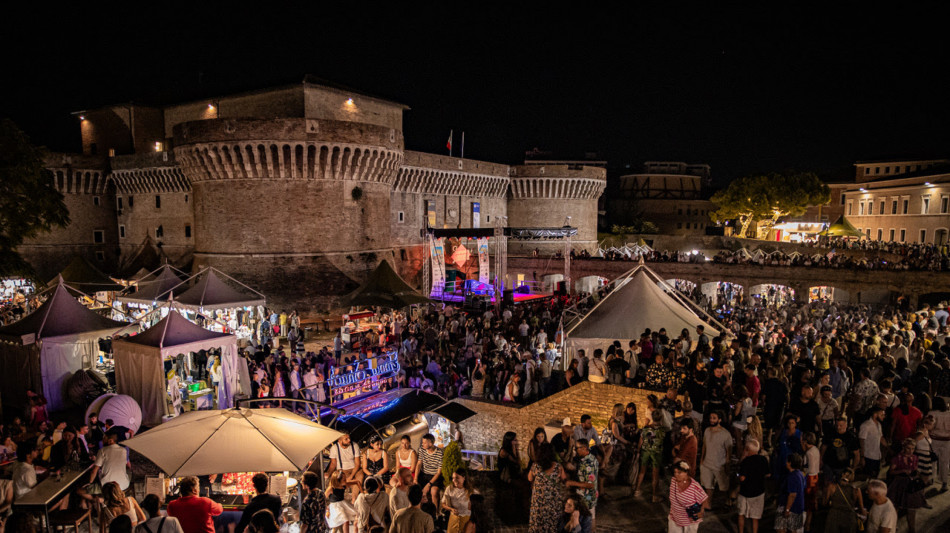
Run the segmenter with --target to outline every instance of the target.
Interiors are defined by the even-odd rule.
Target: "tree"
[[[737,220],[741,225],[740,236],[745,236],[750,224],[758,220],[767,220],[770,230],[781,217],[802,215],[808,207],[826,204],[830,201],[830,189],[813,173],[787,172],[764,175],[752,175],[735,180],[725,189],[714,194],[711,200],[719,209],[709,214],[714,221]]]
[[[33,146],[26,135],[10,119],[3,119],[0,123],[0,276],[21,276],[30,277],[34,274],[32,268],[15,250],[27,239],[49,231],[56,227],[65,227],[70,221],[63,195],[53,187],[52,174],[44,165],[45,149]]]

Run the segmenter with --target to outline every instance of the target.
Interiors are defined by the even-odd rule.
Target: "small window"
[[[120,195],[120,197],[117,197],[117,207],[119,210],[123,209],[123,199]]]
[[[94,206],[99,207],[100,205],[100,197],[98,196],[94,196],[93,199]]]
[[[111,158],[115,157],[115,149],[113,148],[109,148],[108,151],[108,156]]]
[[[874,175],[875,174],[880,174],[880,167],[875,167]]]
[[[404,223],[405,218],[405,214],[403,211],[399,211],[397,215],[398,221],[398,223]]]
[[[865,167],[865,175],[871,174],[870,173],[870,167]]]
[[[941,214],[947,214],[948,212],[948,207],[950,207],[950,200],[947,196],[943,196],[942,198],[941,196]]]
[[[927,231],[926,229],[922,229],[921,231],[920,229],[920,238],[919,242],[921,243],[925,243],[926,241],[926,237]]]
[[[902,214],[908,214],[909,202],[909,200],[905,199],[902,202]]]
[[[871,236],[871,230],[872,229],[868,228],[866,230],[866,235],[869,240]]]
[[[184,198],[185,203],[188,203],[189,197],[187,193],[186,195],[185,193]]]
[[[880,241],[883,239],[883,229],[879,228],[877,231],[877,240]]]
[[[885,200],[881,200],[880,203],[880,214],[885,214],[885,207],[886,203]]]
[[[901,229],[900,232],[900,242],[905,242],[906,236],[906,231],[905,229]]]
[[[119,236],[120,238],[124,238],[126,237],[126,233],[125,226],[123,225],[119,225]]]
[[[890,229],[889,232],[889,241],[893,242],[895,239],[895,229]]]
[[[846,197],[846,195],[845,194],[841,194],[840,205],[845,205]],[[865,169],[868,170],[870,169]]]
[[[847,206],[847,213],[849,216],[853,214],[852,213],[853,204],[849,202]]]
[[[892,208],[891,210],[892,214],[897,214],[898,205],[898,201],[897,200],[893,200],[892,203]]]
[[[865,214],[865,204],[864,202],[860,202],[859,205],[859,215],[862,216]]]
[[[886,166],[885,169],[885,174],[890,173],[890,166]]]
[[[131,209],[134,205],[134,200],[133,196],[130,196],[128,199],[128,204]]]
[[[490,215],[486,215],[486,223],[490,222]]]
[[[192,230],[191,226],[186,224],[185,227],[185,237],[187,238],[191,238]]]
[[[867,206],[867,214],[869,215],[873,215],[873,201],[868,201]]]
[[[930,199],[929,197],[922,198],[921,214],[925,215],[929,213]],[[923,240],[920,241],[923,242]]]
[[[161,199],[160,195],[156,195],[155,198],[155,207],[158,208],[156,209],[161,208]]]
[[[96,251],[95,254],[96,260],[99,262],[104,262],[105,258],[104,253],[103,251]]]
[[[94,243],[99,244],[105,243],[104,242],[104,231],[102,230],[94,230]]]
[[[159,239],[163,238],[164,233],[163,231],[163,227],[164,226],[160,225],[156,228],[155,233],[155,235],[157,239]]]

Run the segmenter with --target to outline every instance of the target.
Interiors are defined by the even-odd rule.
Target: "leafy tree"
[[[822,205],[830,201],[830,189],[814,173],[797,173],[788,172],[747,176],[734,181],[725,189],[714,194],[711,200],[719,209],[709,214],[714,221],[737,220],[741,225],[740,236],[745,236],[750,224],[759,220],[767,220],[770,229],[781,217],[802,215],[808,207]]]
[[[0,276],[33,276],[33,269],[15,250],[27,239],[51,230],[55,227],[65,227],[69,222],[69,216],[63,195],[53,187],[52,175],[44,166],[45,149],[33,146],[26,135],[9,119],[3,119],[0,123]]]

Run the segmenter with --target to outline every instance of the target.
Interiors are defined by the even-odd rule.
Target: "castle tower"
[[[194,197],[195,239],[195,269],[211,265],[227,272],[240,273],[243,281],[266,294],[281,295],[273,305],[322,310],[337,302],[339,297],[355,289],[363,276],[393,251],[390,239],[390,194],[403,154],[403,138],[400,129],[376,124],[317,118],[247,119],[234,118],[184,122],[174,127],[175,156],[185,176],[191,181]]]
[[[570,241],[575,250],[585,249],[594,250],[597,244],[597,233],[598,199],[606,185],[606,172],[604,168],[574,164],[544,164],[512,166],[510,185],[511,194],[508,204],[508,227],[561,227],[568,224],[578,228],[578,234]],[[564,249],[564,243],[559,240],[511,240],[508,246],[511,253],[528,252],[537,248],[546,253]],[[566,217],[571,217],[569,224]]]

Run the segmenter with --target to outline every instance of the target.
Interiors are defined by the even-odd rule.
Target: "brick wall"
[[[606,425],[614,404],[633,402],[637,403],[641,426],[645,422],[648,391],[606,384],[600,384],[587,381],[529,405],[520,407],[469,399],[459,399],[458,402],[474,410],[479,414],[459,424],[467,449],[497,451],[506,431],[516,431],[524,452],[535,429],[547,425],[559,426],[564,418],[570,417],[573,424],[578,424],[582,415],[589,414],[593,419],[595,428],[602,432]]]

